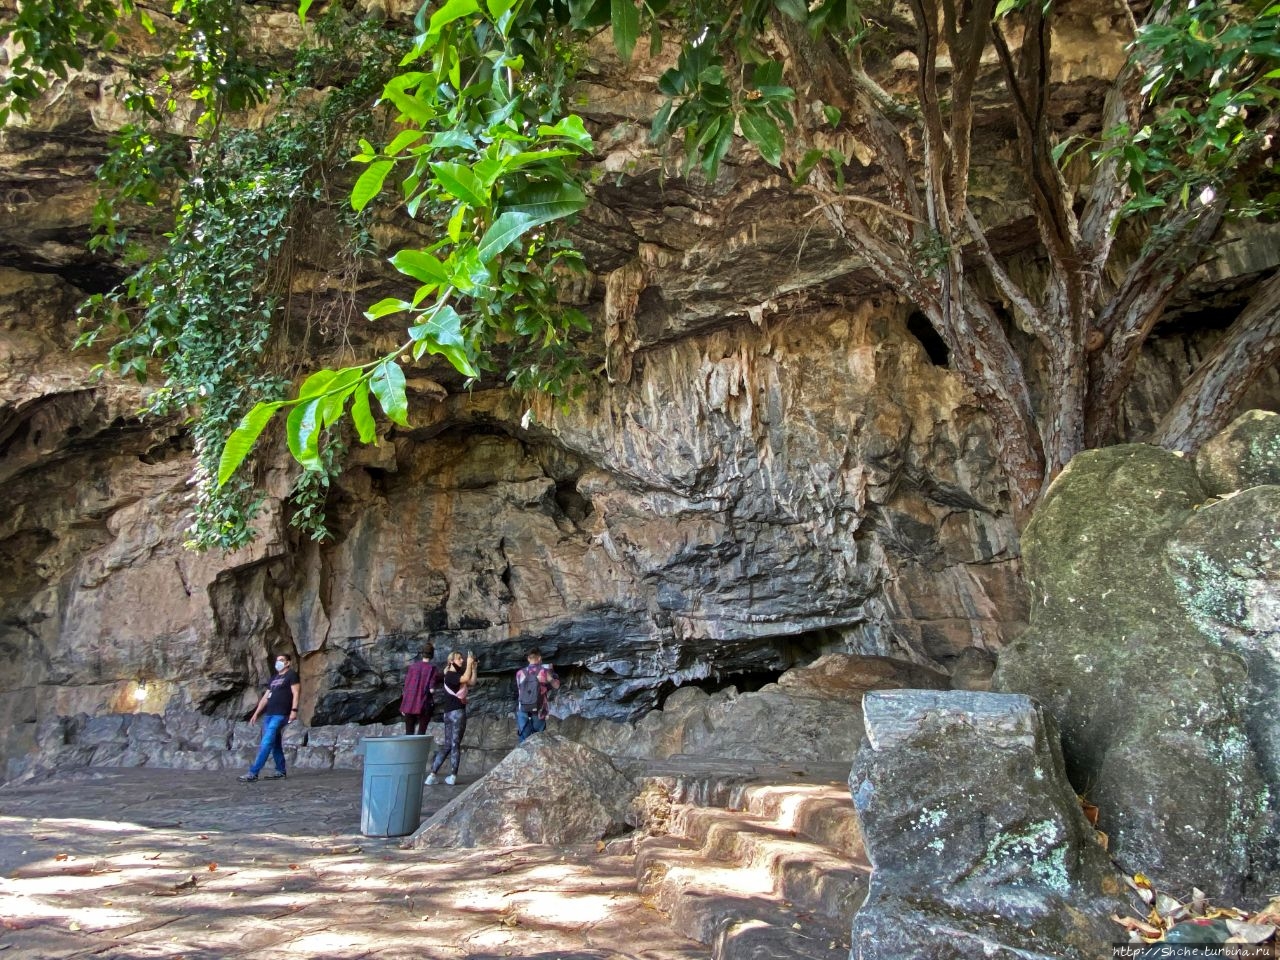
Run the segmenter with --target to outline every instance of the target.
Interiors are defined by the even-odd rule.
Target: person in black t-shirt
[[[448,655],[438,707],[444,718],[444,736],[431,766],[431,771],[425,781],[428,786],[437,782],[437,774],[447,758],[451,763],[450,772],[445,778],[445,784],[455,785],[460,762],[461,744],[466,725],[466,701],[469,687],[474,684],[478,664],[472,653],[467,652],[465,662],[461,652],[453,651]]]
[[[278,779],[286,777],[286,766],[282,738],[283,729],[286,724],[296,719],[300,700],[300,677],[292,668],[292,657],[287,654],[278,654],[274,664],[276,671],[250,719],[251,724],[263,717],[262,736],[257,756],[248,773],[237,778],[244,783],[257,781],[269,755],[274,759],[275,772],[266,775],[265,779]]]

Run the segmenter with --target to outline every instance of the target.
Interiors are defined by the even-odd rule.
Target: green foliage
[[[1207,200],[1222,189],[1231,191],[1231,211],[1239,217],[1274,213],[1280,205],[1280,196],[1273,175],[1279,171],[1273,150],[1265,142],[1276,133],[1274,118],[1280,103],[1280,4],[1258,0],[1238,4],[1206,0],[1194,3],[1165,1],[1168,16],[1141,28],[1133,50],[1143,67],[1142,93],[1147,111],[1147,121],[1135,129],[1125,126],[1106,132],[1108,143],[1096,156],[1118,156],[1126,169],[1132,197],[1126,208],[1130,212]],[[1254,166],[1252,176],[1237,177],[1244,166]]]
[[[794,126],[788,106],[795,92],[781,83],[783,65],[749,50],[737,77],[727,72],[721,47],[732,35],[735,25],[708,24],[681,52],[676,65],[659,77],[658,88],[668,99],[652,121],[651,138],[658,143],[676,130],[684,131],[686,171],[699,161],[706,175],[713,180],[731,144],[736,124],[765,160],[776,167],[781,164],[784,142],[783,129]]]
[[[126,0],[23,0],[0,22],[0,43],[12,41],[17,51],[0,83],[0,128],[4,127],[12,111],[23,117],[29,113],[31,103],[46,90],[52,77],[67,80],[71,71],[84,68],[84,48],[108,51],[118,43],[117,28],[121,19],[133,12],[133,4]]]
[[[408,426],[407,383],[401,363],[439,354],[470,380],[503,366],[516,388],[570,395],[578,364],[569,341],[586,324],[580,313],[559,306],[551,277],[579,259],[551,228],[579,212],[588,202],[574,164],[592,145],[580,117],[563,115],[561,92],[573,68],[573,53],[552,5],[492,0],[483,10],[475,0],[450,0],[433,10],[425,5],[416,20],[418,33],[397,74],[385,84],[381,100],[391,108],[397,130],[382,150],[363,139],[353,161],[366,165],[351,193],[352,210],[363,211],[395,184],[408,215],[433,225],[437,240],[425,248],[402,250],[390,259],[394,268],[417,285],[410,298],[387,298],[368,308],[369,320],[403,314],[409,339],[395,350],[362,365],[314,374],[287,405],[286,434],[291,453],[306,467],[316,467],[323,439],[348,413],[362,442],[374,440],[370,394],[390,421]],[[283,407],[269,398],[237,427],[219,464],[218,481],[224,484],[235,472],[261,430],[260,421]],[[494,351],[498,344],[508,344],[501,364]]]
[[[190,412],[197,456],[195,517],[188,546],[233,549],[253,538],[251,523],[261,501],[246,478],[227,485],[216,482],[220,465],[243,460],[271,417],[256,413],[250,431],[233,432],[256,402],[283,399],[289,379],[280,357],[281,293],[287,285],[287,264],[310,215],[325,204],[340,211],[339,196],[330,196],[324,170],[326,160],[354,145],[347,138],[357,111],[381,85],[393,64],[394,37],[374,27],[325,17],[317,25],[319,45],[302,50],[292,70],[262,79],[279,92],[283,109],[261,130],[227,129],[198,143],[194,163],[186,164],[187,142],[157,129],[143,110],[138,123],[122,130],[101,173],[105,189],[95,212],[95,245],[121,249],[139,266],[120,289],[91,298],[84,308],[82,344],[109,342],[107,367],[146,380],[157,363],[164,384],[150,396],[153,413]],[[175,213],[159,247],[134,239],[126,225],[137,221],[137,207],[152,207],[171,197]],[[351,257],[358,257],[369,241],[360,218],[348,213],[338,218]],[[318,107],[297,106],[294,92],[345,77]],[[316,533],[324,528],[313,501],[301,527]],[[334,457],[313,456],[309,466],[327,476]],[[299,489],[313,493],[320,482],[313,477]]]

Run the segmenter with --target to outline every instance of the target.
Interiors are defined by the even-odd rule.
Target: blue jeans
[[[546,719],[539,716],[535,713],[526,713],[518,709],[516,713],[516,719],[519,742],[523,743],[526,739],[536,733],[544,731],[546,727]]]
[[[283,715],[267,715],[262,718],[262,736],[257,756],[249,771],[251,775],[257,776],[266,764],[268,754],[272,756],[278,772],[285,773],[286,769],[282,738],[283,729],[289,718]]]

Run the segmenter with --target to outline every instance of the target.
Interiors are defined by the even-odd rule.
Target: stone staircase
[[[792,769],[672,759],[663,770],[650,765],[640,774],[649,811],[648,835],[635,845],[637,888],[667,915],[679,932],[710,947],[714,960],[786,960],[790,958],[845,960],[849,956],[851,920],[866,894],[869,871],[847,785],[848,765],[806,765]]]

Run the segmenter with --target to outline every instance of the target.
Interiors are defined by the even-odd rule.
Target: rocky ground
[[[397,842],[359,836],[361,774],[350,771],[302,772],[284,781],[239,785],[231,772],[142,769],[65,772],[50,780],[0,789],[0,953],[7,957],[202,960],[241,957],[301,958],[522,958],[676,960],[707,956],[707,948],[679,935],[636,891],[630,857],[602,853],[592,846],[451,850],[402,850]],[[428,818],[459,789],[440,786],[425,789],[422,818]]]

